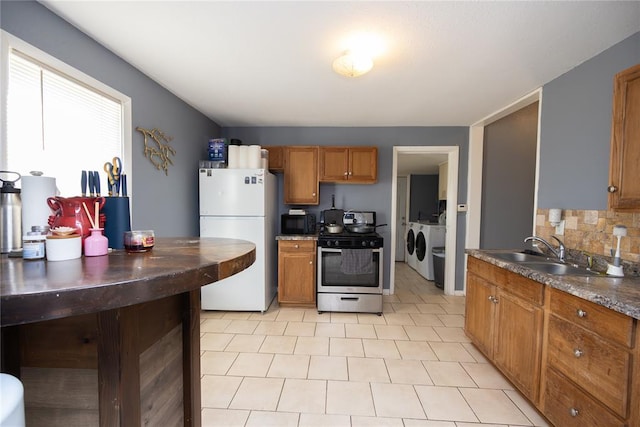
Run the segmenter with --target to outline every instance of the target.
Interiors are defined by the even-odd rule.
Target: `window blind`
[[[120,102],[16,51],[11,51],[9,61],[9,80],[7,98],[7,163],[9,170],[27,174],[31,171],[41,171],[47,176],[54,176],[61,195],[67,197],[80,195],[80,176],[82,170],[95,170],[100,172],[102,194],[106,194],[106,176],[103,172],[104,163],[123,153],[123,108]]]

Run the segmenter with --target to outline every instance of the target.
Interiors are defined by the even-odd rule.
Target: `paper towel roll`
[[[249,146],[243,145],[245,146],[239,146],[239,157],[238,168],[245,169],[249,167]]]
[[[238,168],[240,152],[239,151],[240,146],[236,145],[229,145],[228,148],[228,168]]]
[[[256,169],[261,168],[261,145],[250,145],[248,148],[248,163],[247,168],[251,168]]]
[[[21,190],[22,212],[22,222],[23,232],[31,231],[31,227],[35,225],[42,226],[47,225],[49,216],[53,213],[47,203],[47,198],[57,196],[56,179],[52,177],[38,176],[22,176],[21,180],[22,186]]]

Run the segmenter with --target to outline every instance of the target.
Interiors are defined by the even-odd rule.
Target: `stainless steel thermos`
[[[0,253],[8,253],[14,250],[18,250],[22,248],[22,215],[21,190],[13,185],[22,177],[18,172],[0,171],[0,174],[14,174],[18,177],[13,180],[4,179],[0,178],[2,185],[0,189]]]

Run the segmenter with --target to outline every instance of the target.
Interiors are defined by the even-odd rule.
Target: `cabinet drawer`
[[[552,369],[547,369],[546,376],[545,394],[543,412],[548,419],[556,426],[570,427],[599,426],[622,426],[626,424],[615,416],[601,404],[590,396],[575,386],[563,376],[557,373]]]
[[[507,275],[507,270],[495,266],[489,263],[470,256],[469,255],[467,264],[468,271],[473,273],[481,277],[489,282],[493,284],[500,283],[505,283]]]
[[[552,367],[573,381],[585,390],[590,391],[596,391],[596,397],[620,416],[626,416],[628,405],[630,358],[629,352],[623,348],[605,341],[596,335],[551,314],[549,318],[548,341],[548,366]]]
[[[574,323],[590,330],[600,335],[604,338],[621,344],[630,348],[632,343],[633,319],[625,315],[558,290],[551,289],[550,298],[550,304],[551,312]]]
[[[544,298],[544,286],[543,284],[511,272],[507,272],[507,286],[500,286],[509,292],[537,305],[542,305]]]
[[[280,240],[278,245],[279,251],[290,252],[311,252],[315,251],[317,244],[316,240]]]

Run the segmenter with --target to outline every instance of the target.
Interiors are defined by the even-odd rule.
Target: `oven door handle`
[[[331,248],[319,247],[320,251],[323,252],[329,252],[338,253],[342,251],[344,249]],[[372,252],[379,253],[382,251],[382,248],[375,248],[377,249],[372,249],[371,248]],[[352,248],[355,249],[370,249],[368,248]]]

